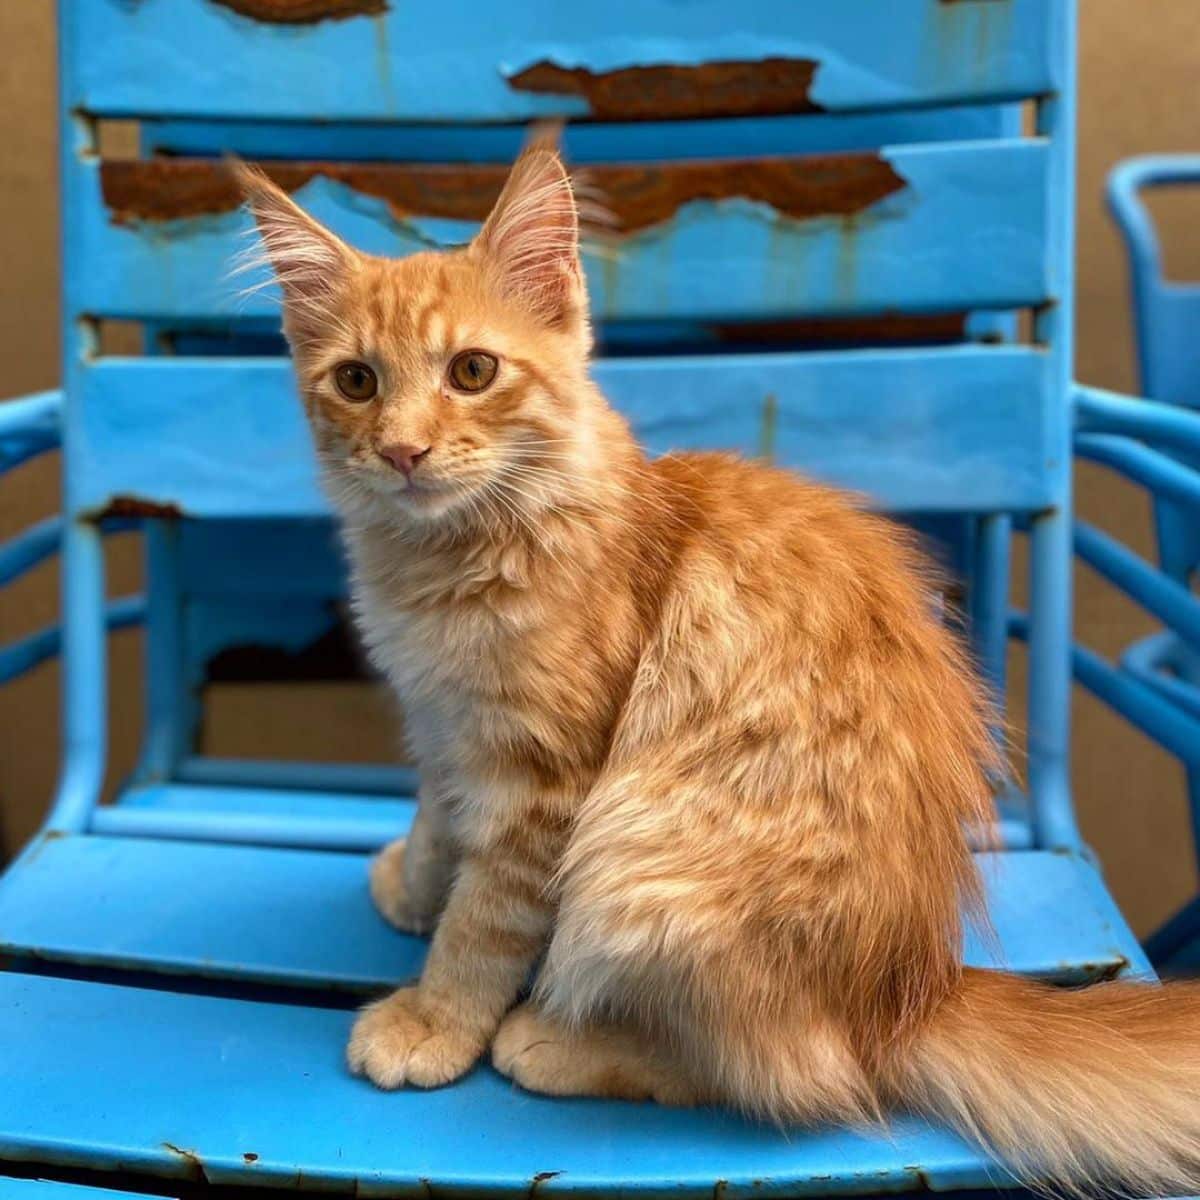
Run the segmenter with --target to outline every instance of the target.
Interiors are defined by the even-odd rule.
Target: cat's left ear
[[[556,150],[544,142],[534,142],[518,158],[496,204],[471,248],[493,267],[500,288],[553,327],[568,329],[587,326],[587,300],[579,249],[579,216],[571,180]]]
[[[285,333],[292,342],[319,332],[336,315],[342,288],[358,261],[358,254],[298,206],[290,196],[258,169],[234,159],[230,165],[258,227],[264,253],[253,257],[259,261],[265,256],[283,291]]]

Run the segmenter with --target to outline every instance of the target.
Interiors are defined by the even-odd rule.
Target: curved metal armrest
[[[1125,240],[1136,271],[1146,276],[1159,274],[1159,252],[1158,241],[1149,215],[1139,195],[1140,190],[1148,187],[1188,184],[1200,185],[1200,155],[1156,155],[1131,158],[1117,165],[1108,176],[1106,194],[1109,208]]]
[[[53,390],[0,402],[0,475],[39,454],[58,448],[61,442],[60,425],[63,398],[61,390]],[[63,536],[63,522],[60,516],[52,516],[35,523],[0,545],[0,586],[11,583],[60,550]],[[8,682],[60,652],[61,630],[53,624],[0,648],[0,683]],[[140,623],[144,616],[144,601],[139,595],[112,601],[105,609],[105,622],[111,631]],[[106,533],[133,527],[132,521],[111,522]]]
[[[1200,688],[1178,677],[1176,673],[1178,663],[1186,652],[1182,640],[1171,630],[1162,630],[1131,644],[1122,654],[1120,664],[1123,669],[1146,685],[1152,688],[1200,722]]]
[[[1120,435],[1200,457],[1200,412],[1150,400],[1139,399],[1097,388],[1076,384],[1074,390],[1076,429],[1078,434],[1107,434]]]
[[[61,390],[52,390],[0,402],[0,473],[7,471],[36,455],[57,448],[60,444],[60,422],[63,399]]]

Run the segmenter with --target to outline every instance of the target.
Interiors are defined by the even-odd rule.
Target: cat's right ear
[[[316,331],[336,313],[341,287],[354,269],[358,254],[298,206],[285,191],[269,179],[260,169],[233,159],[229,164],[257,225],[261,243],[245,259],[238,272],[269,264],[284,294],[285,331],[291,341]]]

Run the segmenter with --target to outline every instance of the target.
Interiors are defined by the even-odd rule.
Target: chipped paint
[[[701,200],[717,202],[737,198],[758,202],[793,220],[854,215],[905,188],[905,181],[885,158],[871,152],[822,155],[688,161],[588,167],[588,178],[605,198],[622,232],[634,232],[669,220],[683,204]]]
[[[130,494],[114,495],[102,508],[86,513],[87,519],[96,522],[115,517],[135,518],[179,519],[185,514],[175,501],[161,501]]]
[[[527,1195],[531,1199],[537,1195],[541,1188],[542,1184],[561,1175],[563,1171],[557,1170],[537,1172],[531,1179]]]
[[[261,163],[267,175],[283,189],[293,193],[318,175],[339,182],[359,193],[384,199],[395,214],[402,218],[416,214],[469,221],[482,221],[496,200],[508,171],[503,165],[386,165],[325,162]],[[198,159],[158,159],[150,160],[106,160],[100,164],[101,193],[115,224],[177,220],[234,211],[243,200],[232,173],[222,163]]]
[[[543,94],[579,97],[586,102],[590,116],[608,120],[654,120],[711,117],[758,116],[822,111],[809,95],[818,65],[814,60],[775,57],[754,61],[721,61],[690,65],[666,64],[630,66],[607,71],[594,71],[584,67],[569,68],[545,59],[509,76],[509,84],[517,90]]]
[[[620,233],[633,233],[668,221],[685,203],[740,198],[761,203],[796,221],[825,216],[852,217],[906,186],[904,179],[884,157],[870,152],[821,155],[597,165],[587,167],[588,182],[602,195]],[[318,175],[332,179],[360,193],[384,200],[397,218],[421,216],[477,222],[484,220],[498,196],[509,169],[502,164],[368,164],[325,162],[263,163],[264,171],[285,190],[293,193]],[[241,193],[227,166],[207,159],[104,160],[100,166],[101,193],[114,224],[179,220],[231,211],[241,204]]]
[[[362,16],[376,16],[386,13],[389,7],[387,0],[213,0],[211,1],[242,16],[267,24],[294,25],[314,24],[326,20],[341,20]]]
[[[161,1146],[185,1166],[187,1177],[197,1181],[205,1183],[209,1182],[202,1160],[195,1150],[180,1147],[168,1141],[164,1141]]]
[[[31,864],[38,859],[49,844],[53,842],[70,836],[69,831],[52,829],[44,832],[31,843],[24,855],[24,861],[25,865]],[[37,954],[37,950],[28,950],[24,953]]]

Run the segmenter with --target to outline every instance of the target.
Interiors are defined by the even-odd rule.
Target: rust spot
[[[178,519],[184,515],[178,504],[168,501],[157,501],[133,495],[116,495],[102,509],[91,514],[92,519],[99,520],[112,517]]]
[[[242,1157],[245,1163],[249,1164],[253,1164],[257,1162],[259,1158],[259,1154],[252,1152],[245,1152]]]
[[[612,165],[588,169],[588,175],[611,206],[621,231],[632,232],[666,221],[685,203],[698,200],[718,201],[740,197],[765,204],[781,214],[797,220],[826,216],[856,214],[906,186],[904,180],[889,163],[872,153]]]
[[[48,830],[31,844],[30,849],[26,852],[25,859],[26,864],[34,862],[51,842],[70,836],[69,832],[62,830]]]
[[[890,313],[862,316],[801,318],[770,321],[714,322],[707,325],[715,337],[724,343],[735,344],[815,343],[824,344],[887,344],[911,342],[947,342],[964,340],[966,333],[966,313],[957,312],[938,314],[916,314]]]
[[[528,1193],[528,1197],[534,1197],[540,1188],[541,1184],[562,1174],[558,1169],[553,1171],[545,1171],[539,1172],[532,1177],[530,1187]]]
[[[821,111],[808,96],[818,63],[808,59],[770,58],[757,61],[724,61],[693,65],[667,65],[634,66],[596,73],[584,67],[566,68],[545,59],[509,77],[512,88],[542,94],[577,96],[585,99],[592,117],[615,120],[650,120],[767,115]]]
[[[602,194],[620,232],[632,233],[669,220],[683,204],[698,200],[716,201],[740,197],[760,202],[797,221],[822,216],[853,216],[905,186],[905,181],[885,159],[871,153],[839,154],[588,166],[587,179]],[[416,215],[473,221],[483,221],[494,203],[509,169],[502,165],[371,164],[308,162],[261,164],[268,175],[286,191],[294,191],[318,175],[340,182],[360,193],[378,197],[401,219]],[[100,166],[101,192],[114,223],[182,219],[235,210],[242,198],[231,173],[223,164],[205,159],[163,159],[147,160],[105,160]]]
[[[335,180],[358,192],[385,200],[394,213],[402,218],[416,214],[480,222],[493,206],[508,171],[504,165],[396,165],[325,162],[260,163],[268,176],[287,192],[293,192],[318,175]],[[101,192],[114,223],[183,219],[231,211],[241,205],[242,195],[232,175],[222,164],[206,159],[160,159],[144,160],[105,160],[100,167]]]
[[[933,1183],[928,1173],[924,1168],[917,1166],[905,1166],[904,1170],[907,1175],[916,1182],[920,1190],[929,1191],[933,1191]]]
[[[212,0],[216,3],[238,14],[264,23],[287,25],[313,24],[325,20],[340,20],[358,16],[376,16],[388,11],[388,0]]]
[[[182,1148],[165,1140],[162,1145],[167,1151],[178,1158],[185,1165],[187,1176],[200,1182],[208,1182],[207,1176],[202,1161],[199,1156],[194,1150]]]
[[[1088,977],[1090,982],[1108,982],[1118,977],[1129,968],[1130,963],[1127,957],[1119,954],[1113,961],[1094,963],[1089,962],[1082,964],[1081,970]]]

